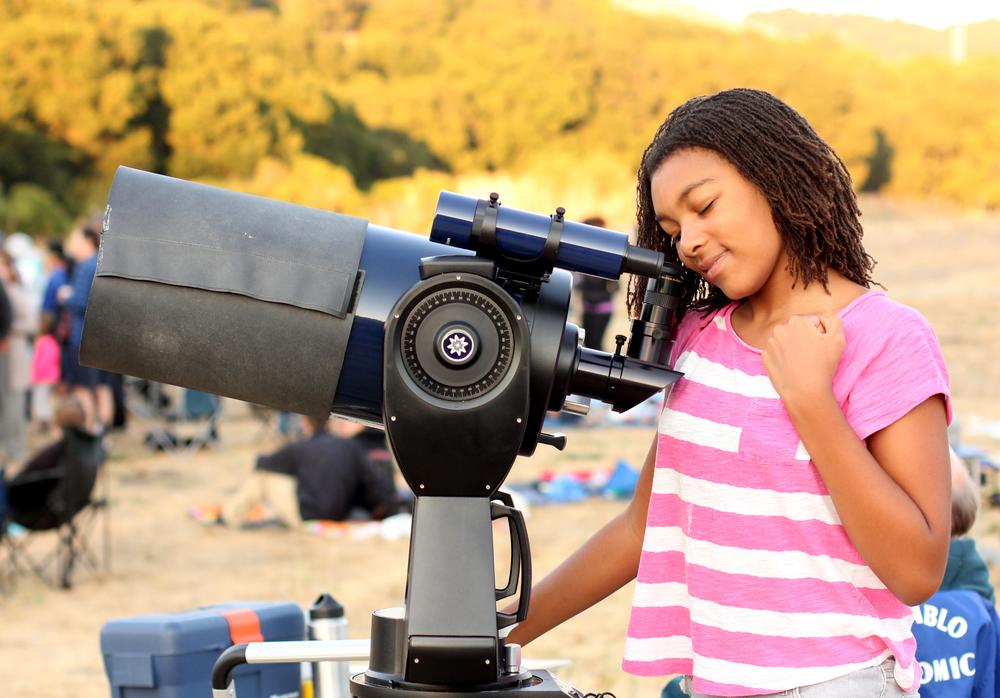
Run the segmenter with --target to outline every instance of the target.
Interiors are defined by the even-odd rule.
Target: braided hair
[[[839,157],[798,112],[769,93],[755,89],[737,88],[689,100],[674,110],[661,125],[644,153],[638,172],[637,197],[637,244],[664,252],[668,260],[679,263],[678,255],[656,220],[650,185],[653,174],[671,154],[689,148],[703,148],[716,152],[731,164],[767,198],[774,222],[788,254],[790,273],[805,286],[817,280],[827,289],[829,268],[867,288],[873,284],[871,273],[876,261],[863,249],[859,209],[847,169]],[[731,300],[693,271],[685,268],[682,309],[708,310],[722,308]],[[629,288],[628,305],[633,314],[638,314],[646,279],[633,276]]]

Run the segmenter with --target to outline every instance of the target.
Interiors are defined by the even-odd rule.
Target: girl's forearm
[[[891,476],[850,426],[832,394],[828,398],[809,400],[797,406],[785,404],[801,438],[825,484],[848,536],[868,565],[895,595],[906,603],[914,605],[926,599],[936,590],[943,572],[949,534],[940,512],[925,512],[908,492]],[[948,481],[945,475],[940,496],[947,501]]]
[[[623,512],[609,522],[570,557],[533,587],[528,617],[509,634],[508,641],[524,645],[605,598],[636,577],[641,549],[641,530],[637,535],[629,521],[628,512]]]
[[[605,598],[635,578],[639,563],[655,464],[656,442],[654,438],[642,467],[634,495],[627,508],[603,527],[569,558],[532,588],[528,617],[508,634],[508,641],[524,645]]]

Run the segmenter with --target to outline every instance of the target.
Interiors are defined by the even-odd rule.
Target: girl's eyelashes
[[[660,228],[664,235],[666,235],[671,246],[676,246],[678,240],[680,236],[681,231],[679,230],[674,231],[665,226],[661,222]],[[705,216],[712,208],[718,199],[718,197],[710,201],[703,207],[697,210],[697,215],[701,217]]]
[[[661,223],[659,227],[661,231],[668,239],[669,245],[674,245],[679,237],[681,231],[673,231]]]

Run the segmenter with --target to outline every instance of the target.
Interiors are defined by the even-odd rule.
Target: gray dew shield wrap
[[[352,308],[362,280],[359,263],[367,228],[366,220],[120,167],[109,195],[97,270],[86,313],[80,360],[86,365],[318,417],[330,414],[353,321]]]

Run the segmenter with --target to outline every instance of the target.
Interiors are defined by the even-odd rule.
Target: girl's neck
[[[852,301],[869,290],[848,279],[837,271],[829,270],[827,287],[815,280],[806,286],[800,281],[792,285],[790,280],[784,284],[771,283],[744,301],[733,313],[732,320],[737,333],[751,346],[762,346],[770,335],[773,328],[787,321],[794,315],[831,315],[840,311]]]

